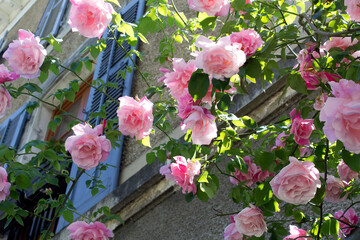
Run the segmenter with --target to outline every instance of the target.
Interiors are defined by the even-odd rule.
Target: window
[[[66,11],[66,7],[69,1],[70,0],[49,0],[49,2],[45,10],[35,35],[41,37],[45,37],[51,34],[55,37],[57,35],[60,28],[65,21],[64,16]]]
[[[9,117],[1,124],[0,125],[0,143],[15,148],[17,148],[19,144],[25,125],[27,121],[30,117],[26,110],[26,104],[25,104]]]
[[[94,75],[94,79],[100,78],[104,83],[108,82],[115,83],[118,88],[108,88],[106,93],[116,100],[121,96],[130,95],[133,75],[133,71],[127,73],[125,79],[120,76],[118,72],[126,69],[128,66],[133,67],[132,61],[128,58],[124,58],[126,54],[113,40],[107,40],[105,50],[99,55]],[[71,194],[70,198],[79,213],[83,214],[110,193],[117,187],[121,163],[122,148],[123,138],[121,138],[120,147],[111,151],[109,156],[105,163],[115,166],[107,168],[108,169],[99,176],[99,169],[92,169],[87,171],[88,175],[95,176],[101,180],[106,189],[99,189],[99,192],[93,197],[90,189],[86,188],[86,181],[90,179],[87,175],[82,175]],[[145,0],[132,0],[128,5],[123,8],[120,13],[124,21],[133,23],[142,16],[144,10]],[[91,87],[87,103],[86,112],[98,112],[103,105],[108,99],[105,95]],[[118,103],[112,103],[106,107],[106,112],[108,112],[107,119],[116,117],[116,111],[118,107]],[[58,232],[68,224],[61,216],[56,231]],[[74,179],[78,172],[77,166],[73,164],[70,175]],[[98,118],[90,121],[91,126],[99,125],[102,119]],[[123,47],[128,51],[134,48],[124,42]],[[107,30],[102,37],[107,37]],[[135,60],[135,55],[132,59]]]

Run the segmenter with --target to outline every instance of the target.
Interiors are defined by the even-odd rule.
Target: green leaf
[[[222,111],[227,111],[229,109],[231,101],[231,99],[229,95],[225,94],[225,96],[224,94],[217,105],[218,109]]]
[[[147,43],[145,44],[149,44],[149,43],[145,36],[139,32],[138,35],[138,36],[142,42]]]
[[[200,21],[200,25],[202,26],[204,34],[208,32],[211,28],[213,30],[216,26],[216,21],[217,17],[207,17],[205,18]]]
[[[175,23],[178,27],[182,29],[185,28],[186,25],[185,24],[182,20],[183,18],[186,22],[185,18],[186,19],[185,15],[182,13],[179,14],[183,17],[181,19],[178,14],[175,14],[174,19],[175,19]]]
[[[248,116],[244,116],[242,117],[241,118],[241,119],[247,128],[253,129],[257,128],[257,124],[253,119]]]
[[[91,195],[94,196],[99,192],[99,188],[93,188],[91,191]]]
[[[208,176],[208,171],[204,171],[198,180],[198,182],[202,182],[209,183],[208,178],[207,180]]]
[[[68,210],[63,211],[62,215],[64,219],[65,220],[70,223],[74,222],[73,221],[73,213],[72,211],[67,209]]]
[[[342,153],[342,157],[344,161],[350,168],[352,170],[356,172],[359,172],[360,170],[360,154],[353,154],[346,150],[343,150]]]
[[[30,180],[27,176],[23,174],[20,174],[16,176],[15,180],[16,186],[20,188],[25,189],[26,189],[33,185],[32,184]]]
[[[149,152],[151,153],[147,153],[146,156],[146,160],[148,164],[150,164],[152,163],[156,160],[156,156],[154,152]]]
[[[336,238],[338,236],[339,228],[339,222],[335,219],[328,216],[325,216],[323,219],[323,221],[321,229],[321,233],[325,235],[332,235]]]
[[[116,29],[120,32],[125,33],[131,37],[134,37],[134,32],[133,27],[129,24],[125,22],[121,23],[119,27]]]
[[[293,213],[294,219],[299,223],[305,218],[305,214],[301,211],[303,210],[295,210]]]
[[[196,72],[193,73],[189,81],[188,85],[188,89],[191,96],[193,97],[194,101],[201,99],[206,96],[207,93],[210,85],[209,77],[207,74],[196,71]]]
[[[263,152],[259,155],[256,155],[255,158],[256,163],[261,167],[262,171],[268,170],[270,172],[274,172],[274,170],[276,166],[275,157],[274,153],[270,152]]]
[[[15,215],[15,217],[14,217],[17,222],[22,226],[24,226],[23,220],[22,219],[19,215]]]
[[[292,74],[288,76],[287,80],[291,88],[300,93],[306,94],[306,95],[308,94],[307,89],[306,83],[302,77],[298,74]]]
[[[255,79],[261,78],[262,74],[263,74],[262,69],[260,62],[256,59],[254,58],[252,58],[248,60],[245,66],[246,68],[246,74],[251,77]]]
[[[53,150],[51,149],[47,149],[44,151],[44,155],[47,159],[54,160],[58,159],[57,153]]]
[[[166,153],[164,150],[158,150],[157,152],[157,156],[160,162],[164,163],[165,162],[167,158]]]
[[[62,52],[62,49],[60,43],[61,41],[62,43],[62,39],[57,39],[51,34],[49,34],[49,37],[48,42],[52,45],[54,50],[58,52]]]
[[[268,182],[264,182],[264,183],[259,184],[255,190],[254,197],[255,197],[256,205],[257,206],[261,206],[266,203],[270,201],[272,199],[273,195],[270,185]]]

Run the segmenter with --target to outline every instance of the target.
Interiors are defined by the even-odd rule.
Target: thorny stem
[[[303,13],[298,16],[300,17],[299,22],[300,22],[303,17],[308,23],[311,28],[316,34],[327,37],[339,36],[343,36],[345,34],[352,33],[360,31],[360,27],[355,28],[342,31],[338,32],[325,32],[321,30],[320,30],[312,23],[312,19],[305,13]]]
[[[55,221],[59,216],[59,214],[63,209],[67,201],[70,196],[71,193],[74,188],[75,185],[79,179],[85,171],[84,169],[81,169],[80,173],[77,176],[73,181],[73,183],[65,197],[64,201],[61,204],[56,210],[54,217],[51,220],[50,226],[48,228],[44,235],[43,239],[45,239],[46,240],[48,236],[50,233],[50,231],[55,223]]]
[[[186,26],[188,26],[188,24],[183,18],[179,12],[173,0],[171,0],[171,3],[175,11],[179,17]]]
[[[27,95],[33,97],[41,102],[53,107],[59,110],[63,113],[67,113],[66,111],[59,107],[55,105],[45,101],[38,97],[30,93],[21,92],[23,93],[21,94]],[[81,122],[83,122],[85,121],[81,119],[76,117],[71,114],[69,115],[67,115]]]
[[[326,149],[324,159],[324,180],[326,184],[327,178],[327,160],[329,152],[329,141],[327,138],[326,143]],[[317,235],[317,239],[320,240],[320,234],[322,225],[323,215],[323,203],[322,201],[319,207],[320,209],[320,215],[319,220],[320,218],[318,231]]]

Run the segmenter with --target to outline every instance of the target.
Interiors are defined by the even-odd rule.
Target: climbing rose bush
[[[252,204],[250,204],[250,207],[245,208],[234,217],[235,225],[238,231],[239,232],[245,235],[250,236],[254,236],[259,237],[263,235],[267,230],[267,228],[262,211],[259,208]]]
[[[97,221],[93,223],[89,223],[89,224],[83,221],[76,221],[68,226],[67,229],[72,233],[69,235],[69,239],[74,240],[83,240],[87,239],[102,240],[108,240],[109,238],[114,236],[113,232],[110,230],[106,228],[105,224],[102,223]]]
[[[78,124],[72,128],[72,129],[76,136],[71,136],[66,139],[65,144],[65,149],[70,152],[73,162],[79,167],[88,170],[93,168],[97,166],[100,162],[104,162],[108,157],[111,150],[111,144],[109,140],[103,135],[103,125],[101,124],[93,128],[87,123],[85,125],[81,124]]]
[[[237,43],[241,44],[241,50],[243,50],[247,57],[251,56],[262,46],[264,42],[261,38],[261,37],[255,30],[251,29],[244,29],[239,32],[235,32],[231,34],[230,35],[230,39],[232,43]]]
[[[117,112],[119,123],[119,131],[124,135],[134,137],[138,140],[140,140],[146,137],[150,134],[152,127],[153,119],[153,115],[152,111],[153,107],[153,103],[144,96],[140,101],[136,101],[133,97],[124,96],[119,98],[120,103]]]
[[[320,175],[318,170],[312,162],[307,161],[301,162],[293,157],[289,157],[290,164],[283,168],[270,182],[273,192],[278,198],[286,202],[293,204],[306,204],[315,196],[317,189],[321,187]]]
[[[18,40],[13,40],[9,45],[8,49],[4,52],[3,56],[8,62],[10,68],[18,75],[24,78],[32,79],[40,76],[40,68],[42,65],[47,54],[46,50],[44,48],[40,43],[40,37],[35,37],[32,33],[22,29],[18,30]]]
[[[71,8],[68,22],[73,32],[78,32],[82,35],[89,38],[97,37],[100,38],[112,19],[112,14],[114,10],[111,4],[107,3],[103,0],[70,0],[72,4]]]
[[[326,122],[323,129],[325,134],[329,141],[333,143],[337,140],[341,140],[347,150],[354,153],[360,153],[360,107],[359,105],[360,97],[359,93],[360,89],[360,85],[352,81],[342,79],[338,82],[330,82],[330,84],[334,97],[329,97],[320,112],[320,120]]]
[[[6,115],[7,111],[11,108],[11,102],[12,98],[9,93],[4,87],[0,86],[0,118],[2,118]]]
[[[6,168],[4,168],[0,166],[0,201],[4,201],[9,195],[10,193],[10,189],[11,185],[8,181],[7,176],[8,178],[8,175],[5,169]]]

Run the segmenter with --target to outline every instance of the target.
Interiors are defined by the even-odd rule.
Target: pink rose
[[[320,111],[325,104],[326,101],[328,97],[329,96],[325,93],[323,93],[315,99],[314,108],[316,110]]]
[[[347,150],[354,153],[360,153],[360,107],[359,103],[360,99],[360,85],[352,81],[341,78],[340,82],[331,82],[329,83],[332,89],[332,92],[335,97],[329,97],[320,112],[320,120],[326,122],[323,129],[326,136],[332,143],[338,140],[342,141]]]
[[[326,189],[326,193],[324,199],[324,200],[329,202],[334,203],[340,202],[346,200],[348,194],[345,194],[341,199],[340,197],[345,187],[349,184],[344,181],[331,175],[328,175],[327,178],[325,189]]]
[[[73,32],[78,32],[82,35],[89,38],[97,37],[100,39],[107,26],[108,26],[112,19],[112,14],[114,10],[111,4],[107,3],[103,0],[70,0],[72,4],[71,8],[68,22]]]
[[[303,146],[306,146],[310,144],[309,138],[311,135],[313,130],[315,130],[315,127],[313,123],[313,119],[308,119],[296,118],[293,122],[290,130],[290,134],[294,134],[294,138],[296,143]]]
[[[308,237],[304,237],[308,235],[306,231],[302,229],[300,229],[293,225],[291,225],[289,226],[290,230],[290,235],[286,236],[283,240],[295,240],[293,239],[300,240],[311,240],[314,238]]]
[[[13,41],[3,55],[3,56],[8,62],[11,69],[17,74],[24,78],[34,79],[40,75],[40,68],[44,60],[47,53],[43,46],[40,43],[40,38],[35,36],[30,32],[20,29],[18,32],[19,36],[19,40],[13,40]]]
[[[160,174],[165,176],[166,180],[173,180],[173,176],[170,168],[171,166],[171,164],[166,164],[168,165],[165,165],[161,167],[159,173],[160,171]]]
[[[300,152],[299,158],[300,156],[300,158],[302,157],[306,157],[311,155],[311,152],[309,148],[307,147],[300,147],[298,148]]]
[[[250,207],[248,207],[244,209],[238,214],[234,217],[235,224],[238,231],[243,234],[249,236],[254,236],[259,237],[263,235],[267,230],[267,227],[265,222],[264,219],[262,211],[254,205],[250,204]]]
[[[211,0],[188,0],[189,8],[200,12],[205,12],[210,16],[225,16],[228,14],[230,7],[230,1],[228,0],[215,0],[217,1]]]
[[[113,237],[114,235],[112,231],[106,228],[105,224],[102,223],[97,221],[93,223],[89,223],[89,224],[83,221],[75,221],[66,228],[72,233],[69,235],[69,239],[76,240],[94,239],[99,240],[107,240],[110,238],[108,237]]]
[[[341,161],[337,167],[337,171],[341,179],[347,182],[349,182],[353,179],[359,179],[359,173],[356,172],[350,169],[348,165],[342,160]]]
[[[339,211],[335,212],[334,217],[339,220],[342,220],[338,222],[340,226],[339,235],[344,235],[346,236],[350,234],[353,229],[354,231],[355,227],[350,227],[352,226],[356,226],[358,223],[359,219],[354,210],[354,209],[351,208],[347,210],[345,214],[344,213],[343,211]]]
[[[194,111],[193,106],[196,106],[196,104],[193,100],[192,96],[187,92],[185,95],[178,99],[178,106],[177,104],[178,112],[178,116],[184,120],[185,119]]]
[[[239,179],[242,182],[246,182],[245,185],[249,187],[250,187],[257,182],[261,182],[263,181],[271,175],[268,171],[269,170],[262,171],[260,166],[258,166],[253,162],[249,156],[246,156],[242,158],[247,165],[248,167],[248,173],[246,174],[236,169],[235,172],[231,172],[231,175],[235,176],[234,177],[230,177],[230,182],[236,185],[239,183]]]
[[[192,73],[196,71],[198,69],[197,68],[193,61],[189,61],[187,64],[183,59],[175,58],[173,60],[173,72],[171,72],[165,73],[163,81],[170,90],[170,93],[174,99],[179,99],[188,93],[188,83],[191,77]]]
[[[178,186],[182,187],[182,191],[184,194],[187,193],[193,192],[193,194],[196,194],[197,189],[194,180],[195,175],[198,175],[200,172],[201,165],[199,161],[191,160],[190,159],[186,160],[183,156],[178,156],[174,157],[176,163],[171,163],[170,166],[170,174],[169,171],[169,165],[164,165],[160,170],[161,175],[165,175],[166,179],[170,180],[174,180]]]
[[[284,131],[278,135],[275,141],[275,146],[278,147],[285,148],[285,143],[284,143],[288,136],[288,135],[285,134],[285,131]]]
[[[242,44],[235,43],[231,43],[230,36],[224,37],[219,39],[217,43],[214,42],[205,37],[201,36],[196,40],[195,46],[202,48],[202,51],[193,53],[196,58],[195,63],[197,67],[203,69],[205,73],[210,75],[215,78],[220,79],[229,78],[234,75],[238,73],[240,67],[245,63],[246,59],[246,55],[241,49]]]
[[[86,125],[80,124],[75,125],[72,129],[76,136],[71,136],[66,139],[65,144],[65,149],[70,152],[73,162],[79,167],[88,170],[93,168],[97,166],[100,162],[104,162],[108,158],[111,148],[111,144],[109,140],[104,136],[102,136],[103,132],[103,125],[99,125],[92,129],[88,123],[84,124]]]
[[[11,108],[11,101],[12,99],[8,91],[4,87],[0,86],[0,118],[4,117],[9,109]]]
[[[198,106],[193,106],[193,111],[184,121],[181,126],[181,130],[185,131],[191,128],[192,134],[191,138],[194,144],[201,145],[206,145],[210,144],[213,138],[217,137],[217,127],[215,122],[215,118],[208,109]]]
[[[152,127],[153,119],[152,109],[154,104],[144,96],[139,102],[132,98],[127,96],[119,97],[120,104],[117,113],[119,120],[119,129],[122,134],[128,136],[135,137],[138,141],[150,135]]]
[[[344,4],[347,8],[346,11],[350,18],[350,20],[351,20],[355,21],[360,22],[360,9],[359,4],[360,6],[360,1],[358,0],[345,0],[344,3]]]
[[[239,32],[233,32],[230,36],[231,42],[234,43],[234,42],[239,43],[242,45],[241,50],[243,50],[247,57],[248,57],[254,54],[257,50],[259,48],[263,45],[263,41],[258,33],[252,29],[244,29]]]
[[[279,199],[292,204],[306,204],[315,196],[317,189],[321,187],[321,184],[319,172],[315,167],[314,163],[307,161],[301,162],[293,157],[289,157],[290,164],[283,168],[270,182],[273,192]]]
[[[3,64],[1,64],[0,67],[0,84],[5,82],[12,81],[13,81],[19,78],[20,76],[15,73],[12,72],[8,70],[8,68]]]
[[[352,40],[351,37],[344,37],[346,38],[338,37],[332,37],[330,40],[326,41],[322,47],[320,48],[325,50],[328,52],[329,52],[331,48],[340,48],[344,51],[347,47],[352,46],[358,43],[358,41],[356,38]]]
[[[235,223],[231,223],[225,228],[224,233],[224,240],[243,240],[243,234],[238,231],[235,225]]]
[[[6,198],[10,193],[10,189],[11,185],[8,181],[7,177],[8,175],[5,169],[6,168],[4,168],[0,166],[0,201],[4,201]]]

